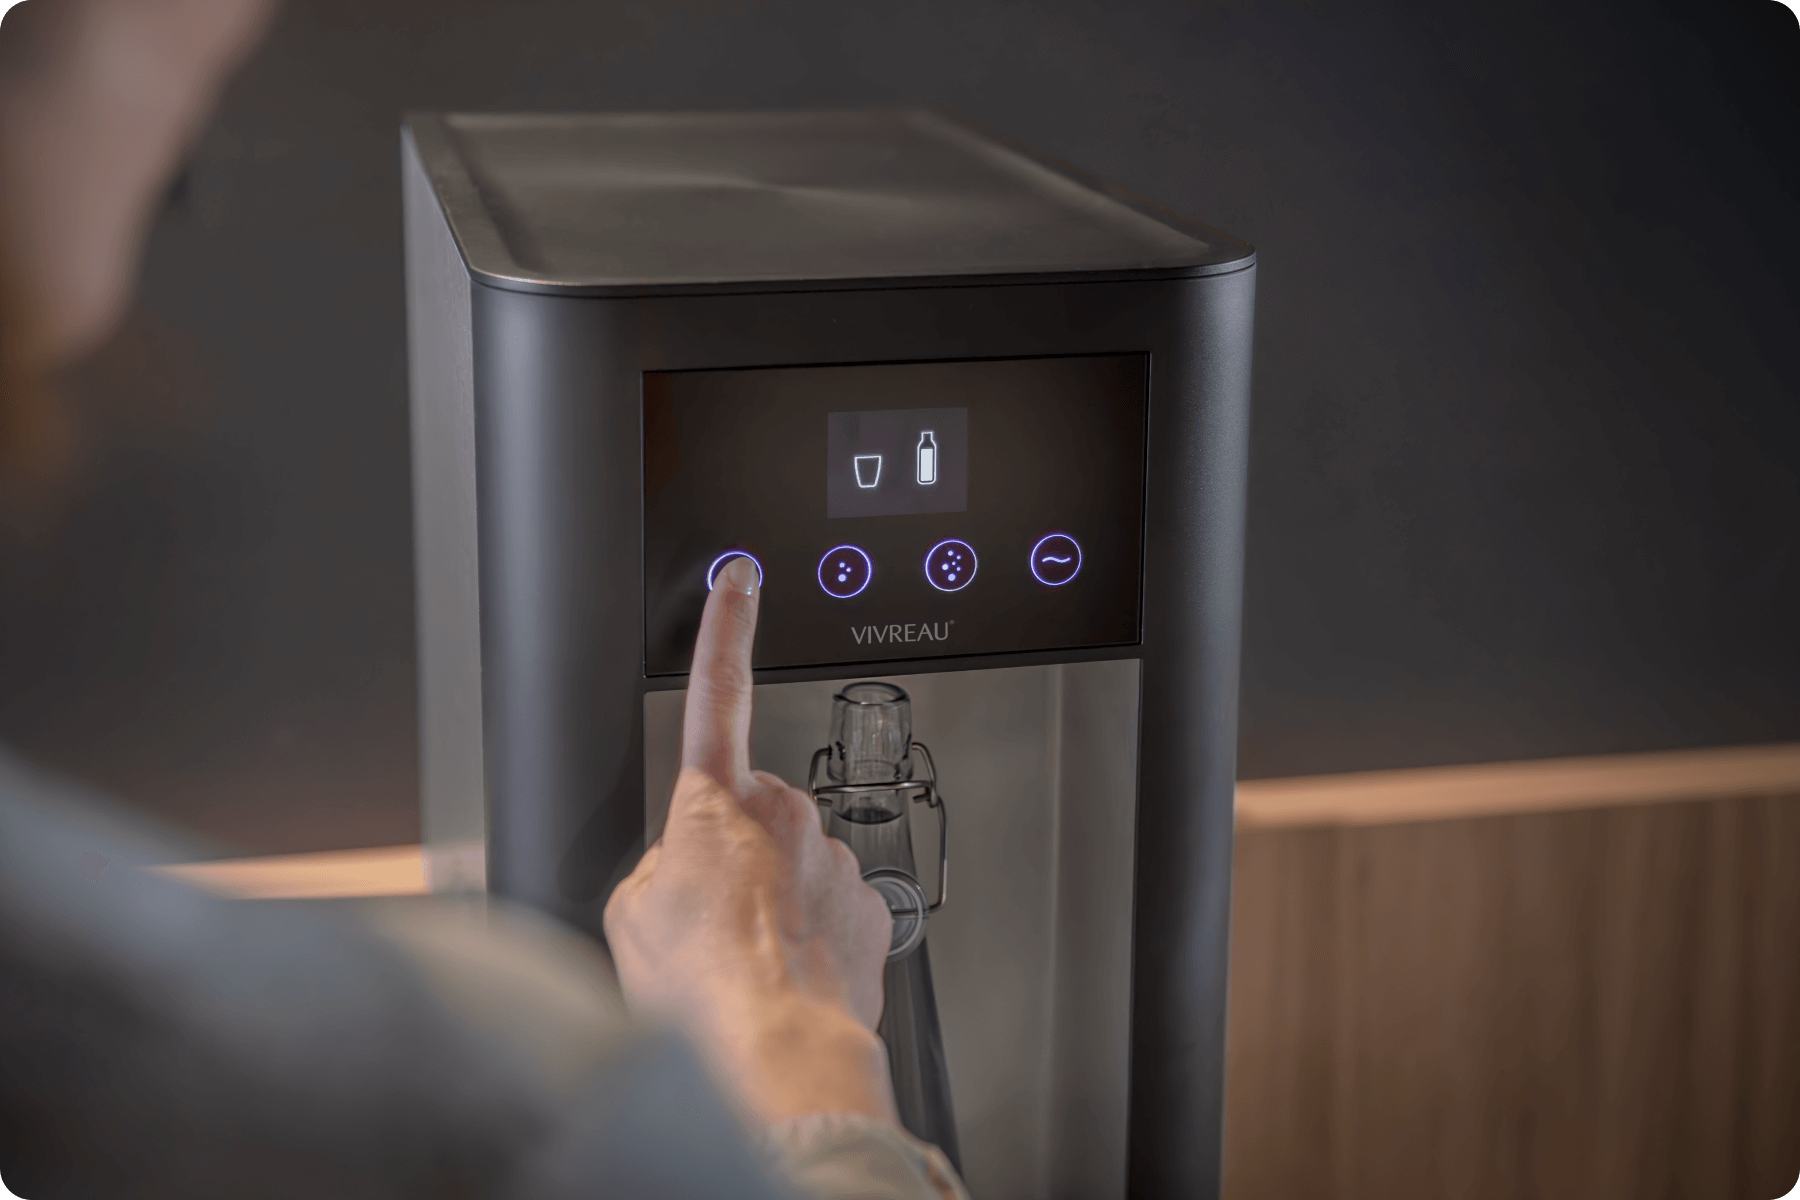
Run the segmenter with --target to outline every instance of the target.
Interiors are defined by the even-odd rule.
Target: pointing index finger
[[[752,681],[751,656],[760,597],[757,566],[745,555],[728,561],[718,572],[706,604],[696,642],[687,692],[684,720],[682,767],[698,768],[736,795],[748,790],[750,778],[748,743],[752,710]]]

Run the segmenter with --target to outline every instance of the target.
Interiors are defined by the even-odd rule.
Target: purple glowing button
[[[827,594],[836,598],[847,599],[858,595],[868,587],[873,575],[872,561],[867,553],[858,547],[846,544],[834,547],[821,558],[818,567],[818,580],[821,587]]]
[[[1032,549],[1029,561],[1030,568],[1035,578],[1046,586],[1057,587],[1070,582],[1080,570],[1082,563],[1082,553],[1079,544],[1069,535],[1054,532],[1040,539]]]
[[[957,539],[948,539],[933,546],[924,559],[924,572],[931,585],[941,591],[954,592],[965,588],[975,575],[978,565],[975,552],[970,544]]]
[[[734,558],[741,557],[747,558],[755,565],[758,575],[758,588],[763,587],[764,575],[762,563],[752,555],[740,550],[732,550],[719,555],[709,566],[706,576],[707,587],[709,591],[713,590],[716,577],[724,565]]]

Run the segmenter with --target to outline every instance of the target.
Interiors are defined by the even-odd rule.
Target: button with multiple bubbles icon
[[[819,585],[827,594],[835,598],[848,599],[860,594],[869,586],[873,575],[873,565],[870,556],[857,546],[844,544],[833,548],[820,559],[817,572]]]
[[[924,572],[929,583],[942,592],[955,592],[967,587],[976,574],[978,563],[974,548],[960,539],[947,539],[933,546],[924,559]]]
[[[1062,533],[1052,533],[1040,539],[1033,547],[1030,553],[1029,563],[1032,574],[1041,583],[1051,587],[1058,587],[1068,583],[1079,573],[1082,563],[1081,548],[1074,538]]]

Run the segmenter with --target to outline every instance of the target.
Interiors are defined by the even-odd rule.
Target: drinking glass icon
[[[853,466],[856,482],[859,488],[872,489],[878,485],[882,456],[877,454],[853,456]]]

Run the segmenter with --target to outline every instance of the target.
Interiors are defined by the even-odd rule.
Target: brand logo
[[[886,643],[944,642],[955,620],[942,622],[877,625],[868,625],[850,628],[853,637],[858,645]]]

